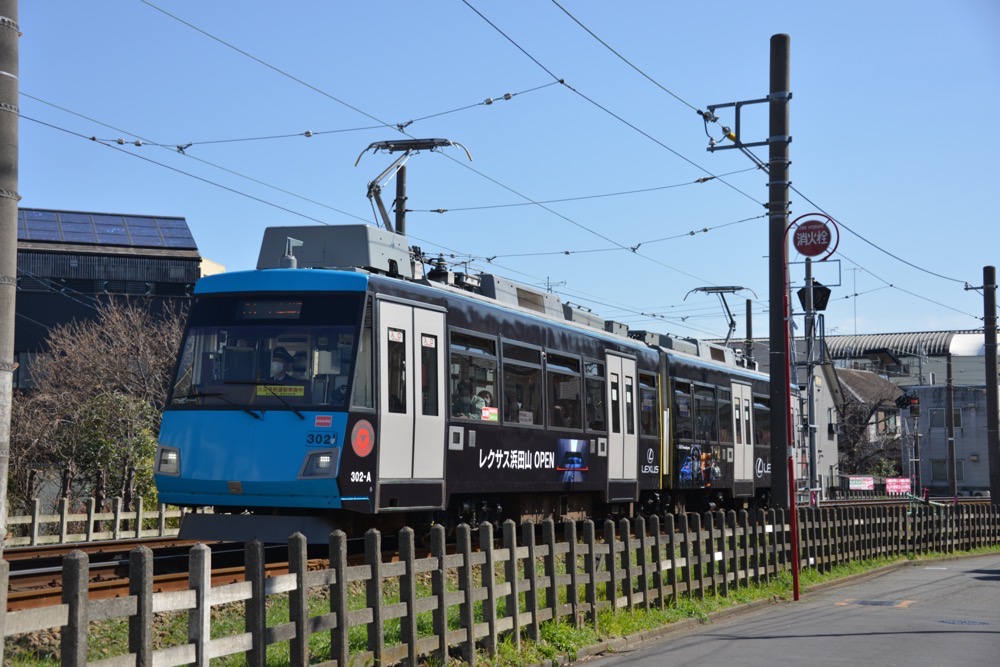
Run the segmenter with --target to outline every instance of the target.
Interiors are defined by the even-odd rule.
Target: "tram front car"
[[[348,407],[355,391],[354,405],[370,404],[370,376],[354,380],[365,309],[367,277],[362,273],[273,269],[210,276],[197,283],[187,330],[162,423],[154,472],[161,502],[187,507],[214,507],[214,513],[187,515],[181,536],[203,539],[265,538],[270,530],[280,540],[299,529],[326,530],[332,526],[299,526],[345,506],[338,477],[348,423]],[[270,529],[259,521],[270,515]],[[355,433],[355,437],[371,437],[370,433]]]

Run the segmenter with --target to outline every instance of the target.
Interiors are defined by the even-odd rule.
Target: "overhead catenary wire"
[[[245,51],[234,46],[225,41],[218,38],[186,21],[184,21],[173,15],[162,10],[146,0],[143,0],[144,3],[153,8],[199,32],[224,45],[267,67],[272,70],[281,74],[305,86],[310,89],[323,95],[334,101],[360,113],[386,127],[393,127],[393,125],[380,119],[357,108],[352,105],[348,104],[338,97],[331,95],[283,70],[267,63],[261,59],[254,56]],[[710,283],[711,281],[683,272],[676,268],[648,257],[640,253],[633,251],[637,255],[664,267],[696,279],[702,282]],[[472,169],[473,172],[502,187],[506,187],[497,180],[490,177],[475,169]],[[578,226],[592,233],[596,233],[583,225],[582,225],[563,216],[559,216]],[[511,188],[507,189],[530,201],[534,201],[529,198],[525,197]],[[605,237],[604,239],[621,247],[623,245]],[[405,135],[410,136],[402,129],[397,126],[393,128],[398,130]],[[715,175],[702,168],[703,172],[715,177]],[[555,214],[559,215],[549,209],[546,209]],[[623,119],[619,119],[626,123],[628,122]],[[734,187],[727,183],[726,183],[727,186]],[[469,166],[463,164],[467,169]],[[597,103],[592,101],[593,104]],[[669,148],[664,145],[665,148]]]
[[[630,61],[591,30],[564,7],[556,0],[550,0],[581,28],[626,64],[650,82],[680,102],[696,112],[700,116],[704,117],[704,112],[695,106],[661,84],[637,66]]]
[[[551,1],[579,26],[630,67],[653,84],[705,118],[705,113],[661,84],[618,52],[585,25],[556,0]],[[858,238],[872,247],[894,259],[913,268],[939,278],[963,284],[969,289],[969,282],[946,276],[917,265],[896,255],[866,238],[847,225],[830,216],[839,225]],[[740,147],[741,151],[754,162],[757,168],[767,169],[765,163],[746,148]],[[830,215],[795,187],[790,185],[791,189],[824,214]],[[914,293],[897,288],[904,292],[918,296]]]
[[[35,122],[47,127],[64,132],[72,136],[113,149],[125,154],[140,158],[145,161],[197,179],[208,184],[216,186],[228,191],[248,197],[256,201],[285,210],[291,213],[305,217],[321,224],[328,225],[332,223],[315,218],[306,215],[253,196],[204,178],[134,153],[123,149],[115,144],[99,141],[93,137],[48,123],[33,118],[22,114],[22,117],[30,121]],[[411,234],[410,236],[419,242],[433,246],[444,248],[455,256],[467,257],[460,262],[467,265],[475,260],[472,256],[440,245],[438,243],[417,237]],[[481,260],[510,272],[517,274],[526,276],[532,279],[539,280],[540,278],[536,276],[532,276],[508,267],[504,267],[493,263],[492,258],[481,258]],[[51,104],[37,98],[32,98],[60,109],[69,113],[73,113],[90,121],[102,124],[101,122],[91,118],[86,117],[59,106]],[[650,260],[660,265],[673,270],[678,270],[652,258],[645,257]],[[634,309],[632,312],[643,315],[648,315],[639,309]],[[600,303],[596,297],[592,298],[587,298],[595,303]],[[206,162],[198,158],[192,158],[202,162]],[[635,253],[644,258],[645,256],[639,253]],[[128,133],[134,136],[139,136],[132,133]],[[631,250],[632,249],[623,247],[621,248]],[[657,317],[655,314],[650,317]]]
[[[562,203],[630,195],[659,191],[706,183],[719,178],[757,170],[757,168],[752,167],[747,169],[737,170],[716,176],[703,177],[690,181],[669,185],[590,195],[584,195],[547,200],[540,200],[536,203],[544,204]],[[433,209],[407,209],[407,212],[426,213],[435,213],[442,214],[452,212],[461,212],[529,206],[535,205],[535,202],[515,202],[511,203],[463,207],[452,207]]]
[[[324,96],[390,128],[394,129],[407,136],[411,136],[403,129],[386,122],[345,102],[340,99],[257,57],[158,7],[147,0],[140,0],[145,4],[221,44],[282,75]],[[629,247],[619,243],[604,235],[541,204],[536,200],[523,194],[463,162],[456,160],[443,152],[433,151],[447,158],[466,169],[560,218],[623,249],[630,249]],[[635,254],[671,270],[696,279],[702,282],[711,282],[699,277],[691,275],[676,268],[648,257],[636,252]],[[709,171],[699,167],[705,174],[715,177]]]
[[[128,140],[122,137],[99,139],[106,142],[138,147],[147,146],[167,147],[182,153],[195,146],[265,141],[294,138],[310,138],[325,135],[364,131],[383,128],[384,124],[316,131],[310,130],[292,133],[287,133],[259,136],[163,143],[146,140]],[[505,93],[496,97],[489,97],[482,101],[442,112],[438,112],[395,124],[396,129],[402,130],[418,122],[482,106],[491,106],[500,101],[509,101],[518,96],[533,92],[556,85],[558,82],[551,82],[515,93]]]
[[[767,216],[761,215],[730,222],[710,227],[706,227],[666,237],[642,241],[628,248],[628,250],[634,252],[641,246],[675,239],[687,238],[711,231],[764,218]],[[613,248],[601,248],[576,250],[544,251],[529,253],[498,254],[490,258],[503,258],[581,254],[611,252],[623,249],[619,247]]]
[[[163,163],[133,152],[121,149],[116,145],[98,141],[92,137],[28,116],[21,113],[20,118],[39,124],[114,150],[137,159],[156,165],[182,175],[186,176],[257,202],[286,212],[290,214],[322,224],[331,224],[328,222],[277,204],[206,178]]]
[[[666,144],[662,142],[621,116],[569,84],[563,79],[558,77],[477,9],[467,0],[462,0],[463,3],[479,16],[503,37],[559,83],[589,103],[674,155],[706,174],[715,177],[710,171]],[[765,206],[764,203],[731,184],[724,179],[717,179],[731,189],[761,206]]]
[[[366,218],[350,213],[261,180],[199,157],[179,151],[185,157],[246,180],[304,201],[361,221],[367,222]],[[126,131],[101,121],[21,91],[20,95],[88,121],[131,136],[142,137],[134,132]],[[111,145],[115,141],[102,141],[91,135],[91,141],[105,145]],[[151,141],[147,144],[159,147],[169,149],[169,145]],[[326,221],[321,224],[331,224]]]

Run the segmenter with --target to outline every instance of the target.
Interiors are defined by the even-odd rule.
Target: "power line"
[[[737,170],[716,176],[702,177],[694,180],[676,184],[608,193],[570,197],[548,200],[540,200],[536,203],[544,204],[560,203],[638,194],[665,190],[706,183],[718,178],[757,170],[758,168],[752,167],[747,169]],[[464,207],[453,207],[433,209],[407,209],[407,212],[430,213],[438,213],[459,212],[529,206],[535,205],[534,202],[517,202],[511,203]]]
[[[385,125],[378,125],[317,131],[309,130],[301,132],[249,137],[166,143],[162,143],[147,141],[129,141],[122,138],[102,139],[100,140],[121,145],[132,145],[139,147],[146,145],[151,145],[170,148],[186,154],[187,150],[194,146],[233,143],[262,141],[303,137],[308,138],[325,135],[380,129]],[[511,100],[515,97],[556,85],[556,81],[515,93],[508,92],[496,97],[490,97],[480,102],[445,111],[435,113],[395,124],[395,128],[402,131],[414,123],[482,106],[491,106],[498,102]]]
[[[902,288],[894,284],[887,281],[867,268],[851,259],[842,253],[839,253],[842,257],[856,266],[863,269],[869,274],[887,286],[922,300],[952,311],[981,321],[983,317],[970,314],[953,307],[928,298],[924,296]]]
[[[671,236],[639,242],[627,249],[633,252],[643,245],[689,237],[730,226],[764,218],[765,214],[722,224],[712,227],[707,227]],[[621,247],[603,248],[579,250],[545,251],[532,253],[504,254],[494,256],[489,259],[498,258],[565,255],[607,252],[621,250]]]
[[[300,84],[319,94],[348,108],[388,128],[395,128],[394,125],[376,117],[334,96],[311,84],[245,51],[159,7],[148,0],[139,0],[144,4],[183,24],[205,36],[235,51],[275,72]]]
[[[842,227],[855,236],[864,242],[877,250],[910,267],[938,278],[968,286],[969,282],[942,275],[928,269],[921,267],[894,254],[869,240],[840,221],[835,218],[793,186],[789,187],[820,212],[830,217],[837,225]]]
[[[461,1],[479,16],[507,40],[559,83],[580,97],[620,122],[694,167],[706,174],[714,176],[710,171],[688,158],[671,147],[665,144],[616,113],[586,95],[555,75],[509,36],[474,7],[466,0]],[[763,206],[765,204],[721,178],[719,180],[728,187],[759,205]]]
[[[296,216],[326,225],[331,224],[325,221],[271,202],[214,181],[135,153],[121,149],[114,145],[99,141],[94,138],[22,114],[18,117],[65,133],[117,151],[129,156],[164,168],[249,199],[286,212]]]
[[[359,216],[339,209],[266,182],[196,156],[179,151],[181,155],[206,165],[301,200],[367,223],[368,220]],[[121,133],[136,137],[150,145],[167,149],[174,153],[168,145],[149,141],[136,133],[121,129],[80,113],[21,91],[21,95],[64,112]],[[118,141],[107,141],[91,136],[89,140],[104,145],[118,144]],[[325,221],[321,224],[330,224]]]
[[[658,82],[642,70],[627,59],[592,31],[560,4],[555,0],[551,1],[580,27],[630,67],[653,84],[680,102],[696,112],[700,116],[704,117],[704,112],[688,102]]]

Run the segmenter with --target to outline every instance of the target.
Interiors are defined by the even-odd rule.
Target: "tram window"
[[[753,420],[755,431],[755,445],[771,445],[770,409],[770,399],[759,395],[754,395]]]
[[[714,442],[718,440],[718,425],[717,406],[714,387],[695,385],[694,389],[695,411],[695,438],[702,442]]]
[[[494,339],[475,335],[457,331],[452,331],[451,336],[451,346],[452,352],[471,352],[494,357],[496,356],[496,342]]]
[[[359,340],[359,344],[352,398],[352,405],[355,407],[374,408],[374,396],[372,379],[373,375],[372,356],[372,340],[373,332],[370,305],[364,320],[362,334]]]
[[[606,432],[607,428],[605,405],[605,387],[604,364],[596,361],[586,361],[584,365],[586,400],[586,422],[588,431]]]
[[[546,364],[549,398],[549,425],[556,428],[582,429],[581,381],[580,360],[554,353],[547,353]]]
[[[538,349],[530,348],[504,341],[503,346],[503,351],[504,361],[516,361],[539,365],[541,364],[541,351]]]
[[[648,373],[639,373],[639,419],[640,435],[649,436],[657,436],[659,432],[658,410],[657,405],[656,376]]]
[[[612,420],[611,429],[613,433],[621,433],[620,404],[620,385],[619,374],[615,373],[610,373],[611,400],[611,412]]]
[[[496,375],[497,371],[496,348],[496,339],[454,330],[451,332],[450,385],[452,400],[452,418],[498,422],[498,412],[492,399],[496,394]]]
[[[625,390],[626,418],[626,433],[630,435],[635,434],[635,420],[634,399],[635,393],[634,382],[634,378],[626,375],[625,380],[626,389]]]
[[[729,389],[717,388],[718,403],[719,437],[721,442],[726,443],[730,443],[734,442],[733,435],[733,410],[731,400],[731,392]],[[741,445],[741,437],[739,425],[737,425],[736,443]],[[737,404],[737,415],[739,412],[739,407]]]
[[[691,385],[687,382],[674,382],[674,432],[677,439],[693,439]]]
[[[406,386],[406,346],[405,331],[392,328],[388,328],[388,382],[389,412],[396,413],[407,413]]]
[[[503,341],[503,397],[501,406],[504,423],[518,425],[543,425],[542,399],[543,391],[541,361],[541,351]]]
[[[421,382],[421,392],[422,414],[428,416],[439,416],[438,389],[439,384],[438,369],[438,358],[439,352],[438,337],[430,335],[421,335],[421,367],[422,371]]]

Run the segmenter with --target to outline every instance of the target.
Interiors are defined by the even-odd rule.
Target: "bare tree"
[[[51,484],[61,478],[60,495],[93,494],[104,474],[109,492],[131,498],[138,494],[153,500],[151,464],[160,419],[183,330],[184,313],[166,307],[156,313],[149,302],[112,300],[99,304],[95,320],[75,321],[53,328],[47,340],[48,352],[36,356],[31,369],[35,389],[15,395],[12,424],[12,451],[9,488],[11,503],[30,501],[31,470],[41,470]]]
[[[896,476],[901,469],[902,455],[901,439],[893,416],[898,412],[893,401],[899,390],[886,388],[869,397],[867,401],[854,398],[839,406],[840,424],[839,450],[841,472],[845,474],[870,474],[880,476]]]

